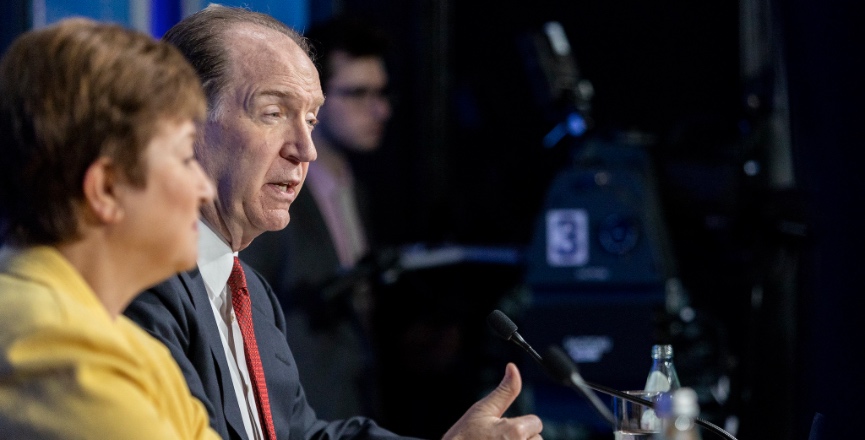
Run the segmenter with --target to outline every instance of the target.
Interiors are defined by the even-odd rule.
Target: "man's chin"
[[[287,212],[283,212],[276,216],[266,219],[263,229],[263,231],[278,231],[284,229],[289,224],[290,220],[290,214]]]

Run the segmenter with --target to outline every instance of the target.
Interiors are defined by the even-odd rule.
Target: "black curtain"
[[[807,195],[810,244],[802,266],[800,307],[801,343],[797,351],[799,388],[796,392],[796,412],[794,421],[798,432],[806,432],[815,413],[824,413],[829,435],[824,438],[855,438],[861,435],[861,418],[856,403],[865,390],[865,377],[862,366],[865,325],[861,316],[865,279],[862,275],[865,244],[865,192],[863,119],[865,102],[865,64],[863,60],[865,41],[862,24],[865,14],[865,4],[858,2],[825,2],[817,0],[792,0],[784,3],[781,10],[785,28],[788,65],[793,143],[797,162],[797,174]]]

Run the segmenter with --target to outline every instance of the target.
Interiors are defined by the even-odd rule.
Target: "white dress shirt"
[[[230,289],[226,286],[233,267],[234,258],[237,254],[211,229],[204,223],[199,221],[198,267],[210,299],[215,320],[219,330],[222,343],[244,425],[249,439],[254,440],[263,440],[263,435],[254,393],[245,357],[243,339],[232,304]]]

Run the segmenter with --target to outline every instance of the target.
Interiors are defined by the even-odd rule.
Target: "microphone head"
[[[572,375],[578,372],[577,366],[565,352],[555,345],[550,345],[544,356],[544,365],[554,380],[564,383],[570,383]]]
[[[495,310],[488,315],[487,320],[488,325],[493,329],[498,336],[505,340],[510,340],[517,330],[516,324],[502,312],[499,310]]]

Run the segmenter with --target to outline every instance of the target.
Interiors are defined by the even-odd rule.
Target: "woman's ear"
[[[117,223],[123,216],[123,210],[118,198],[119,171],[112,161],[106,157],[100,157],[86,169],[83,184],[85,206],[99,223]]]

